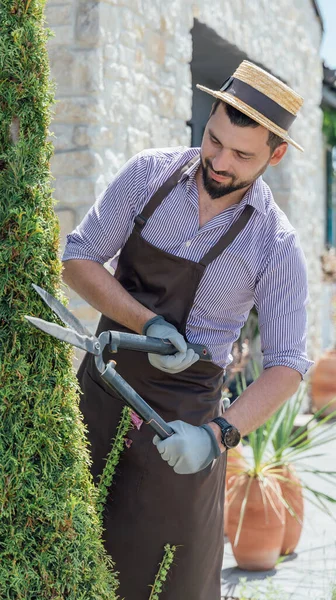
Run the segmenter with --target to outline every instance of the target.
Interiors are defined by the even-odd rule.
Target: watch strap
[[[221,417],[217,417],[212,420],[212,421],[219,425],[219,426],[221,430],[221,434],[222,444],[228,449],[227,445],[225,443],[224,436],[226,431],[230,429],[234,429],[238,431],[238,432],[240,436],[240,433],[235,426],[234,426],[228,422],[225,418]]]
[[[233,425],[228,422],[225,418],[221,417],[217,417],[212,420],[212,421],[216,423],[220,426],[221,430],[226,429],[233,427]]]

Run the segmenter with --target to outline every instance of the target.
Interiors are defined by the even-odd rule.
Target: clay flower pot
[[[284,537],[285,527],[285,508],[281,501],[281,488],[276,478],[271,475],[265,475],[261,478],[257,477],[251,477],[246,473],[238,476],[228,492],[227,534],[231,543],[234,556],[240,568],[251,571],[260,571],[272,569],[280,555]],[[240,531],[237,529],[241,523]]]
[[[336,410],[336,349],[331,350],[327,350],[318,361],[313,371],[311,379],[311,392],[313,404],[316,410],[322,409],[327,403],[335,398],[335,401],[327,408],[323,411],[323,415],[327,415]]]
[[[302,486],[300,481],[293,466],[289,465],[290,466],[284,466],[280,471],[281,475],[286,479],[279,481],[283,497],[293,511],[295,516],[291,515],[288,509],[285,510],[285,530],[284,537],[281,549],[281,555],[287,555],[293,553],[299,541],[302,532],[304,511],[304,503],[303,499]]]
[[[227,529],[227,517],[228,513],[227,498],[228,491],[233,484],[235,480],[235,476],[243,470],[246,465],[243,455],[243,448],[241,442],[237,447],[228,451],[227,456],[226,476],[225,483],[225,493],[224,516],[224,535],[226,535]]]
[[[260,427],[248,434],[249,451],[242,467],[229,467],[229,471],[235,468],[235,473],[228,477],[226,505],[226,529],[238,566],[249,571],[273,569],[280,554],[287,554],[293,551],[300,537],[303,514],[302,488],[307,494],[307,499],[316,504],[316,499],[324,512],[333,516],[328,504],[336,502],[336,497],[326,497],[318,487],[305,484],[303,473],[312,471],[300,459],[311,456],[311,452],[336,438],[336,402],[334,411],[321,419],[320,416],[329,398],[324,392],[322,409],[311,416],[305,425],[294,427],[296,417],[300,413],[306,388],[301,386],[295,396],[282,406]],[[329,392],[333,398],[336,392],[334,378],[336,371],[336,350],[327,354],[326,361],[328,365]],[[336,479],[335,473],[325,469],[323,464],[314,471],[314,476],[329,480]],[[293,464],[297,465],[298,472],[302,478],[300,487]],[[325,434],[325,423],[329,423],[328,435]]]

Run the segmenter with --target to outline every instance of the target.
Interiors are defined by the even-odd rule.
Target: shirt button
[[[191,240],[188,240],[186,243],[186,247],[189,247],[191,244],[192,243]]]

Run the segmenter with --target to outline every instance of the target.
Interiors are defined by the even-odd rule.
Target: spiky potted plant
[[[268,422],[268,426],[276,425],[272,437],[274,468],[281,487],[283,497],[286,503],[286,518],[284,539],[282,545],[281,554],[289,554],[294,551],[300,538],[303,523],[304,497],[331,516],[330,503],[335,503],[336,499],[325,494],[316,487],[309,486],[305,481],[305,475],[313,473],[315,477],[335,481],[336,472],[330,472],[323,469],[312,468],[307,462],[315,456],[315,451],[336,438],[336,428],[331,424],[331,429],[325,426],[336,416],[336,411],[328,411],[330,403],[323,405],[319,411],[312,415],[305,425],[295,429],[295,421],[300,412],[305,391],[304,386],[292,400],[285,404]]]
[[[313,488],[304,482],[304,473],[313,473],[317,477],[335,480],[336,472],[331,472],[321,469],[312,469],[307,463],[308,459],[314,457],[316,449],[336,438],[336,427],[326,428],[326,424],[336,415],[336,411],[320,419],[325,407],[313,415],[306,425],[294,430],[294,423],[301,406],[303,392],[302,390],[263,425],[247,436],[244,466],[231,475],[227,501],[227,534],[231,543],[234,555],[240,567],[249,570],[266,570],[274,567],[280,555],[292,551],[298,541],[303,518],[303,506],[301,495],[306,498],[331,515],[329,504],[336,502],[335,498],[326,495],[317,487]],[[294,537],[291,540],[286,529],[293,526],[294,520],[297,525]]]

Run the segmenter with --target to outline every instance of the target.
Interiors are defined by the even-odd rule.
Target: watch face
[[[226,431],[224,435],[225,444],[227,448],[231,448],[237,446],[239,442],[241,437],[239,431],[234,427],[232,427]]]

